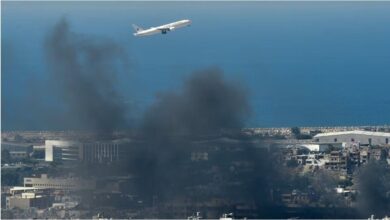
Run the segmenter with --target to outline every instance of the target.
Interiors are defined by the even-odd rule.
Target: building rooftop
[[[40,190],[39,188],[35,187],[28,187],[17,186],[10,188],[10,193],[12,194],[25,191],[35,191]]]
[[[314,136],[314,138],[329,136],[342,135],[352,134],[361,135],[377,136],[390,137],[390,133],[384,132],[380,132],[366,131],[357,130],[353,131],[345,131],[337,132],[321,133]]]

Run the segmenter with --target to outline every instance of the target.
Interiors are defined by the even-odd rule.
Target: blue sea
[[[115,87],[130,110],[133,118],[139,117],[161,91],[174,91],[179,89],[183,82],[192,72],[212,67],[216,67],[224,71],[226,78],[244,86],[248,91],[252,114],[246,123],[248,127],[327,126],[346,125],[381,125],[390,123],[390,2],[87,2],[20,2],[2,1],[1,60],[1,78],[2,130],[28,130],[67,129],[60,119],[64,106],[59,102],[50,85],[48,68],[43,45],[48,33],[60,19],[66,18],[72,32],[82,35],[108,39],[123,47],[127,55],[128,67],[117,76]],[[140,38],[133,37],[132,23],[146,28],[182,19],[192,19],[192,26],[166,34]]]

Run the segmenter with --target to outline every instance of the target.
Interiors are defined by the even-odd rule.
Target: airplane
[[[191,21],[186,19],[187,20],[182,20],[167,24],[156,27],[152,27],[148,29],[144,29],[134,24],[132,25],[136,33],[134,33],[134,36],[145,36],[152,35],[160,33],[163,34],[167,34],[168,31],[172,31],[183,27],[190,26],[192,22]]]

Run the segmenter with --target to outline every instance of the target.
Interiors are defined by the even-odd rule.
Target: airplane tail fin
[[[134,24],[132,24],[133,27],[136,32],[138,32],[144,30],[144,29]]]

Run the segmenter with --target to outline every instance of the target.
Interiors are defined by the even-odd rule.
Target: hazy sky
[[[61,125],[49,125],[43,122],[45,117],[55,117],[62,107],[57,98],[50,90],[49,79],[43,48],[43,43],[50,29],[63,17],[68,20],[72,31],[82,35],[110,39],[123,47],[128,55],[129,69],[118,77],[117,88],[135,117],[147,106],[152,103],[157,92],[177,89],[191,71],[212,67],[218,67],[224,70],[229,79],[236,80],[248,89],[254,114],[247,125],[260,127],[279,126],[352,125],[390,124],[390,25],[390,2],[224,2],[166,2],[154,3],[128,2],[2,2],[2,129],[38,129],[61,128]],[[133,38],[131,24],[148,27],[171,22],[180,19],[190,19],[194,22],[191,27],[167,34],[143,38]]]

